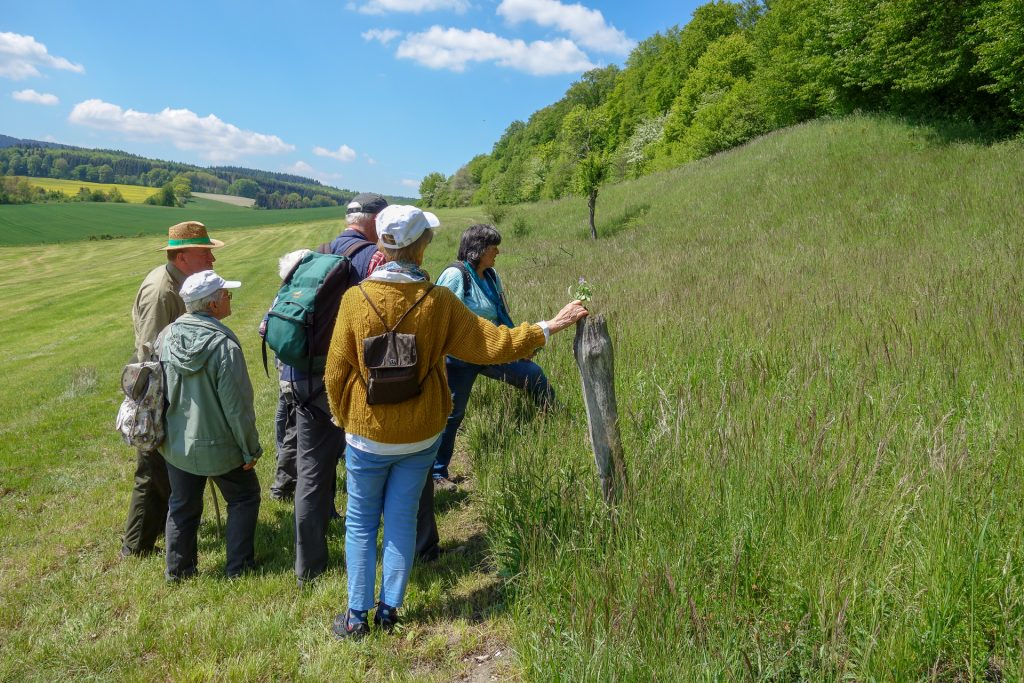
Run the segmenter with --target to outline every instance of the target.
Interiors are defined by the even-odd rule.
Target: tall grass
[[[505,281],[529,283],[523,299],[551,304],[581,274],[597,287],[595,307],[609,317],[615,341],[620,417],[630,468],[630,492],[611,523],[598,494],[567,340],[544,358],[570,414],[527,429],[509,420],[505,394],[486,387],[469,430],[498,559],[515,575],[518,652],[530,677],[540,680],[923,680],[1018,679],[1024,676],[1024,519],[1021,512],[1021,354],[1022,147],[1014,142],[988,147],[940,144],[925,130],[886,120],[855,118],[807,125],[654,179],[603,190],[604,238],[589,244],[583,201],[520,209],[543,236],[500,263]]]
[[[503,386],[481,379],[474,390],[461,445],[472,453],[472,496],[443,502],[442,537],[471,539],[470,559],[415,570],[407,606],[411,625],[396,638],[375,637],[357,646],[332,643],[326,626],[345,601],[340,532],[331,533],[334,567],[314,591],[298,593],[291,572],[291,519],[289,507],[264,500],[256,544],[264,573],[232,584],[219,579],[223,549],[209,520],[201,531],[200,579],[174,589],[162,585],[159,558],[125,564],[113,560],[130,484],[130,453],[112,435],[117,373],[130,352],[128,310],[139,281],[158,260],[153,238],[0,249],[0,373],[0,679],[232,679],[447,680],[469,672],[473,654],[513,644],[515,664],[499,673],[531,680],[1018,680],[1024,677],[1024,516],[1021,501],[1022,260],[1024,256],[1021,143],[949,143],[933,131],[886,119],[858,117],[804,125],[675,171],[603,189],[598,202],[599,241],[589,241],[583,199],[516,207],[507,214],[499,263],[516,320],[549,317],[581,275],[595,287],[594,309],[607,316],[615,347],[620,416],[631,485],[612,522],[599,495],[569,333],[557,335],[539,357],[563,408],[540,416]],[[240,334],[257,390],[257,411],[267,447],[277,384],[260,376],[255,327],[276,287],[276,256],[334,235],[337,224],[325,223],[231,231],[215,267],[244,283],[227,323]],[[446,213],[425,265],[435,275],[454,255],[461,228],[484,217],[482,208]],[[273,471],[269,456],[258,468],[266,486]]]

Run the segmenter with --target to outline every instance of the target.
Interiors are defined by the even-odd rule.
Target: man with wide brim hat
[[[170,227],[168,231],[168,245],[160,250],[169,251],[190,248],[210,249],[224,246],[223,242],[209,237],[205,225],[197,221],[186,221]]]
[[[212,249],[223,246],[223,242],[209,237],[205,225],[196,221],[187,221],[171,226],[168,230],[167,246],[159,248],[166,253],[166,263],[156,267],[147,275],[139,289],[132,310],[132,317],[135,336],[135,348],[131,362],[148,360],[157,337],[164,328],[186,312],[185,305],[179,293],[187,276],[211,269],[215,260]],[[143,451],[138,451],[135,479],[121,551],[122,557],[152,553],[157,538],[164,532],[170,488],[165,461],[158,451]]]

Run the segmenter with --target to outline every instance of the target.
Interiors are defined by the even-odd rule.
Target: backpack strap
[[[357,240],[339,255],[343,255],[351,259],[358,252],[367,246],[376,246],[368,240]],[[314,251],[321,254],[335,254],[332,248],[333,241],[320,244]]]
[[[367,240],[357,240],[341,253],[342,255],[350,259],[351,259],[361,250],[369,246],[375,246],[374,243]]]
[[[471,277],[469,270],[463,261],[458,261],[458,260],[449,264],[449,268],[453,267],[458,269],[462,276],[462,281],[463,285],[462,290],[462,299],[469,297]]]
[[[370,299],[361,284],[357,285],[367,302],[380,320],[384,326],[387,333],[393,332],[401,323],[408,314],[428,295],[435,285],[431,283],[415,302],[404,312],[395,325],[389,328],[384,318],[380,312]]]

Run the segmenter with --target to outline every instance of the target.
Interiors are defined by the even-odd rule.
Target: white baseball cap
[[[376,217],[377,234],[381,244],[389,249],[401,249],[414,243],[423,233],[426,229],[440,227],[440,222],[434,213],[423,211],[414,206],[406,205],[389,205],[381,210]]]
[[[189,276],[185,280],[179,293],[184,303],[189,303],[209,296],[221,289],[229,289],[241,287],[241,281],[227,281],[212,270],[204,270]]]

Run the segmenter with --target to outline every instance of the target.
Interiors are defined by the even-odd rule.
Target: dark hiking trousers
[[[254,566],[254,538],[260,504],[260,488],[255,469],[245,470],[240,467],[218,476],[208,477],[185,472],[168,463],[167,468],[172,490],[166,524],[166,578],[171,579],[186,578],[195,574],[198,566],[197,540],[204,504],[204,495],[207,479],[212,479],[220,490],[226,503],[227,520],[225,527],[226,549],[226,575],[233,577]]]
[[[440,554],[439,538],[434,507],[434,479],[428,475],[420,496],[417,517],[417,527],[415,551],[415,555],[418,561],[430,562],[438,558]]]
[[[167,515],[170,486],[164,457],[157,451],[146,451],[138,450],[135,477],[123,539],[122,554],[143,555],[153,551],[156,540],[164,531]]]
[[[299,580],[310,580],[325,572],[328,564],[327,532],[334,500],[338,458],[345,448],[345,432],[331,423],[331,416],[321,376],[294,380],[293,391],[296,408],[297,451],[296,456],[296,482],[294,503],[296,559],[295,572]]]
[[[280,499],[293,497],[296,485],[296,460],[297,440],[296,417],[295,404],[290,387],[288,391],[281,391],[275,418],[276,452],[276,470],[275,479],[270,489],[272,497]]]

